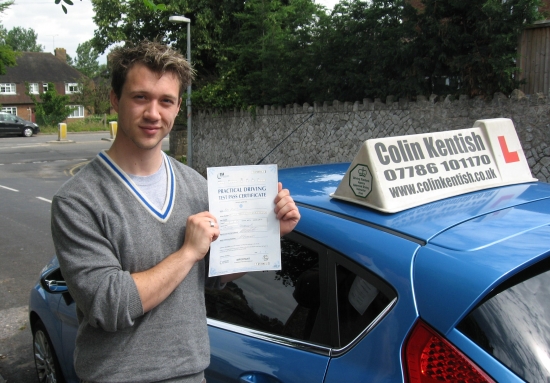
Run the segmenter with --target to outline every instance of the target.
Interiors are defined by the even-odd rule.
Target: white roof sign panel
[[[510,119],[498,118],[475,121],[473,128],[441,132],[373,139],[364,142],[332,197],[364,205],[385,212],[396,212],[448,197],[498,186],[537,181],[532,175],[513,124]]]

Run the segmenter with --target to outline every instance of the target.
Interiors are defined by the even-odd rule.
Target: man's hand
[[[288,189],[283,189],[281,181],[278,184],[278,193],[275,199],[275,212],[276,216],[280,223],[280,235],[283,236],[287,234],[293,230],[297,224],[300,219],[300,214],[298,209],[292,198]]]
[[[199,261],[205,256],[209,249],[212,242],[218,238],[220,233],[216,218],[210,212],[206,211],[188,217],[185,235],[185,239],[182,248],[192,252],[192,253],[196,255],[195,261]]]
[[[209,249],[211,243],[219,237],[219,226],[214,216],[208,212],[202,212],[188,218],[186,227],[184,244],[179,250],[171,254],[155,266],[147,270],[131,274],[134,280],[140,296],[144,313],[148,312],[166,299],[188,274],[194,264],[204,258]]]

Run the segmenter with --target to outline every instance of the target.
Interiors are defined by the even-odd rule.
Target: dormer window
[[[80,93],[79,84],[77,83],[66,83],[65,86],[65,93],[67,94]]]
[[[0,83],[0,94],[16,94],[16,84],[14,83]]]

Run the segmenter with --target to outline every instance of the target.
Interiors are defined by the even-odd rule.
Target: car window
[[[12,122],[16,122],[16,117],[10,114],[6,114],[5,117],[5,121]]]
[[[457,328],[470,339],[513,371],[520,377],[529,382],[549,382],[549,361],[548,350],[550,350],[550,259],[547,259],[512,278],[488,297],[463,320]]]
[[[226,285],[222,290],[206,290],[207,317],[252,329],[301,340],[307,340],[316,341],[312,337],[312,330],[317,320],[320,302],[319,277],[319,253],[291,240],[281,239],[282,271],[252,272]],[[320,326],[326,328],[326,324]]]
[[[207,317],[251,329],[263,331],[272,334],[340,349],[338,352],[345,352],[350,344],[368,331],[385,312],[389,311],[396,299],[396,293],[387,283],[369,271],[340,254],[308,238],[292,233],[281,240],[282,271],[275,271],[250,273],[228,284],[221,290],[206,290]]]
[[[342,347],[350,343],[359,335],[390,305],[394,295],[389,295],[385,292],[380,291],[373,282],[372,278],[361,277],[342,265],[337,265],[337,274],[338,320],[340,339],[340,346]]]

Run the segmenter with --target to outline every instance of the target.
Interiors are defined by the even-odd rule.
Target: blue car
[[[208,383],[229,382],[256,383],[298,382],[305,383],[378,382],[550,382],[550,184],[533,181],[499,185],[419,203],[396,212],[387,212],[335,196],[343,178],[359,199],[370,193],[364,181],[353,181],[354,172],[367,181],[388,175],[386,182],[394,182],[391,172],[376,172],[367,160],[360,170],[355,163],[308,166],[279,170],[279,180],[291,191],[302,217],[295,231],[281,239],[282,270],[255,272],[229,283],[222,290],[206,290],[207,317],[211,346],[211,363],[205,373]],[[77,323],[74,304],[54,258],[45,268],[30,297],[30,321],[33,333],[36,367],[41,382],[79,382],[73,368],[73,354]],[[446,169],[437,162],[438,177]],[[419,194],[422,183],[417,182],[415,192]]]

